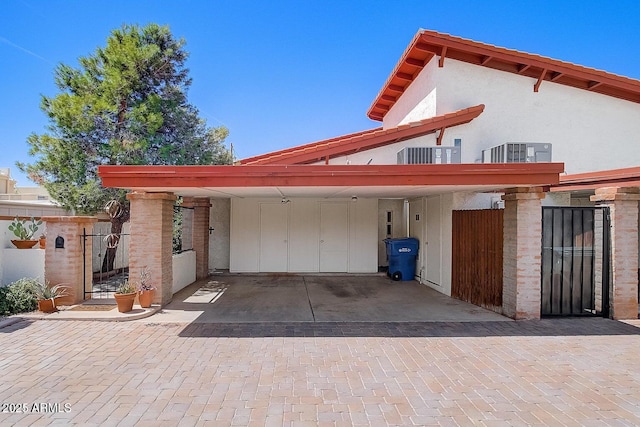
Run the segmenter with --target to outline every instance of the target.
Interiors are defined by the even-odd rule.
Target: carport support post
[[[154,303],[164,305],[171,301],[173,294],[172,244],[173,230],[173,206],[177,197],[172,193],[156,193],[135,192],[127,194],[127,198],[130,202],[130,244],[129,253],[130,269],[129,273],[131,280],[136,281],[142,268],[146,267],[150,275],[150,283],[156,287]]]
[[[545,196],[541,187],[531,188],[515,188],[507,189],[502,197],[505,202],[504,217],[503,276],[503,314],[514,319],[539,319],[541,308],[541,256],[542,226],[541,199]]]
[[[610,301],[611,317],[617,320],[638,318],[638,216],[640,193],[637,187],[627,188],[608,187],[596,189],[591,199],[599,205],[609,207],[610,212],[611,264]]]
[[[192,241],[192,247],[196,254],[196,279],[199,280],[208,277],[209,271],[209,215],[211,204],[209,198],[204,198],[184,197],[182,206],[186,207],[193,208]]]
[[[46,223],[47,239],[45,250],[45,271],[44,276],[45,282],[52,286],[62,284],[69,287],[67,291],[68,295],[56,301],[57,305],[70,305],[79,303],[85,299],[85,281],[90,287],[92,283],[92,242],[89,237],[84,246],[83,233],[92,234],[94,225],[97,221],[97,217],[81,216],[50,216],[41,218]],[[63,247],[56,248],[56,238],[58,241],[58,245]],[[85,252],[83,256],[83,244]]]

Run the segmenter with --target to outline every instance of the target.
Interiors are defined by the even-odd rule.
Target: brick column
[[[503,284],[503,314],[514,319],[539,319],[541,308],[541,263],[542,221],[541,200],[544,196],[542,189],[538,187],[531,188],[513,188],[506,190],[502,198],[505,202],[504,217]]]
[[[150,275],[150,282],[157,288],[154,298],[154,303],[165,305],[171,301],[173,294],[172,242],[173,228],[173,207],[176,197],[173,193],[155,193],[136,192],[127,194],[127,199],[130,200],[130,233],[131,237],[129,250],[130,276],[132,280],[136,280],[139,276],[141,268],[146,267]]]
[[[52,285],[63,284],[69,287],[68,296],[60,298],[55,302],[59,305],[70,305],[79,303],[85,299],[85,281],[90,287],[92,283],[92,243],[90,237],[85,244],[83,256],[83,233],[86,229],[86,234],[92,234],[93,226],[98,218],[85,216],[50,216],[41,218],[46,222],[47,236],[47,244],[45,250],[45,283]],[[62,248],[56,248],[56,242],[58,238],[64,239]]]
[[[638,215],[640,192],[638,188],[626,188],[608,187],[596,189],[595,195],[590,198],[599,205],[609,207],[610,211],[611,241],[611,265],[610,298],[611,318],[616,319],[638,319]]]
[[[208,277],[209,273],[209,216],[211,204],[209,198],[183,198],[183,206],[193,208],[192,229],[192,240],[193,248],[196,253],[196,279],[202,279]]]

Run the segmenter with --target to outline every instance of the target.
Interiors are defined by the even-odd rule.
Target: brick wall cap
[[[139,199],[148,200],[169,200],[173,201],[177,200],[177,196],[173,193],[163,192],[131,192],[126,195],[127,200],[141,200]]]
[[[542,187],[536,186],[538,187],[513,187],[504,189],[504,193],[506,194],[517,193],[544,193],[545,189]]]
[[[44,216],[40,218],[45,222],[50,223],[57,223],[55,222],[64,223],[93,223],[98,222],[98,218],[93,216]]]
[[[182,206],[185,207],[210,207],[212,206],[209,198],[199,197],[184,197],[183,200]]]
[[[640,200],[640,188],[636,187],[603,187],[595,189],[595,195],[590,196],[590,200],[595,202],[604,201],[615,201],[622,200],[635,201]]]
[[[501,195],[501,199],[505,201],[524,200],[539,200],[545,198],[545,192],[516,192],[514,193],[507,193],[502,196]]]

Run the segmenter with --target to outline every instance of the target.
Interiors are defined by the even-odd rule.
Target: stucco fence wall
[[[37,279],[44,282],[45,250],[37,246],[31,249],[16,249],[11,242],[14,236],[7,228],[12,221],[0,220],[0,287],[25,277]],[[173,293],[177,292],[196,280],[196,260],[195,251],[187,251],[182,253],[173,255]],[[116,268],[128,265],[128,240],[122,249],[124,257],[119,254],[116,259]],[[96,229],[87,231],[87,233],[97,234],[99,233],[106,234],[110,223],[98,223]],[[92,262],[93,267],[99,269],[102,258],[97,255],[97,242],[94,242],[94,258]],[[38,231],[38,235],[47,231],[44,223]],[[129,225],[125,224],[123,232],[128,234]],[[48,244],[54,244],[51,238]]]
[[[15,239],[15,235],[7,227],[13,222],[9,220],[0,220],[0,285],[6,285],[24,277],[35,278],[39,280],[44,280],[44,250],[39,248],[38,243],[33,249],[16,249],[10,240]],[[34,238],[38,238],[41,234],[46,233],[46,224],[42,224],[39,228]]]

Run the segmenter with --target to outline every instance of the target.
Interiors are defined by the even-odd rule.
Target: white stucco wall
[[[383,123],[383,128],[389,128],[435,116],[443,113],[437,110],[437,97],[439,96],[438,81],[440,74],[434,71],[438,70],[437,57],[427,64],[412,83],[408,90],[404,92],[384,118]]]
[[[6,285],[22,278],[35,278],[42,282],[44,281],[44,268],[45,250],[41,249],[0,249],[0,285]]]
[[[565,169],[568,174],[637,166],[640,160],[637,154],[637,145],[640,138],[640,105],[611,97],[546,81],[542,82],[538,93],[532,91],[536,79],[473,65],[447,58],[443,68],[437,68],[437,56],[423,70],[385,117],[383,124],[385,128],[421,118],[415,115],[421,100],[426,99],[431,103],[437,87],[437,116],[480,104],[485,104],[485,110],[480,116],[468,124],[448,129],[443,139],[443,145],[453,145],[453,138],[462,138],[462,163],[474,163],[481,159],[482,150],[508,142],[544,142],[553,144],[553,162],[565,162]],[[429,117],[430,112],[425,112],[425,117]]]
[[[172,255],[173,280],[173,284],[172,288],[174,294],[175,293],[192,283],[196,281],[196,252],[192,250]]]
[[[347,266],[346,273],[367,273],[376,272],[378,267],[377,236],[377,218],[378,212],[377,199],[360,199],[355,203],[348,199],[301,199],[291,199],[289,203],[282,205],[280,199],[231,199],[230,249],[230,272],[251,272],[270,271],[260,264],[262,247],[263,253],[272,248],[285,256],[286,272],[322,272],[320,265],[321,226],[320,209],[322,203],[337,203],[347,207],[348,217],[346,247]],[[272,220],[284,226],[284,234],[280,236],[262,236],[265,241],[261,241],[261,224]],[[261,204],[272,205],[273,210],[281,211],[278,218],[261,218]]]

